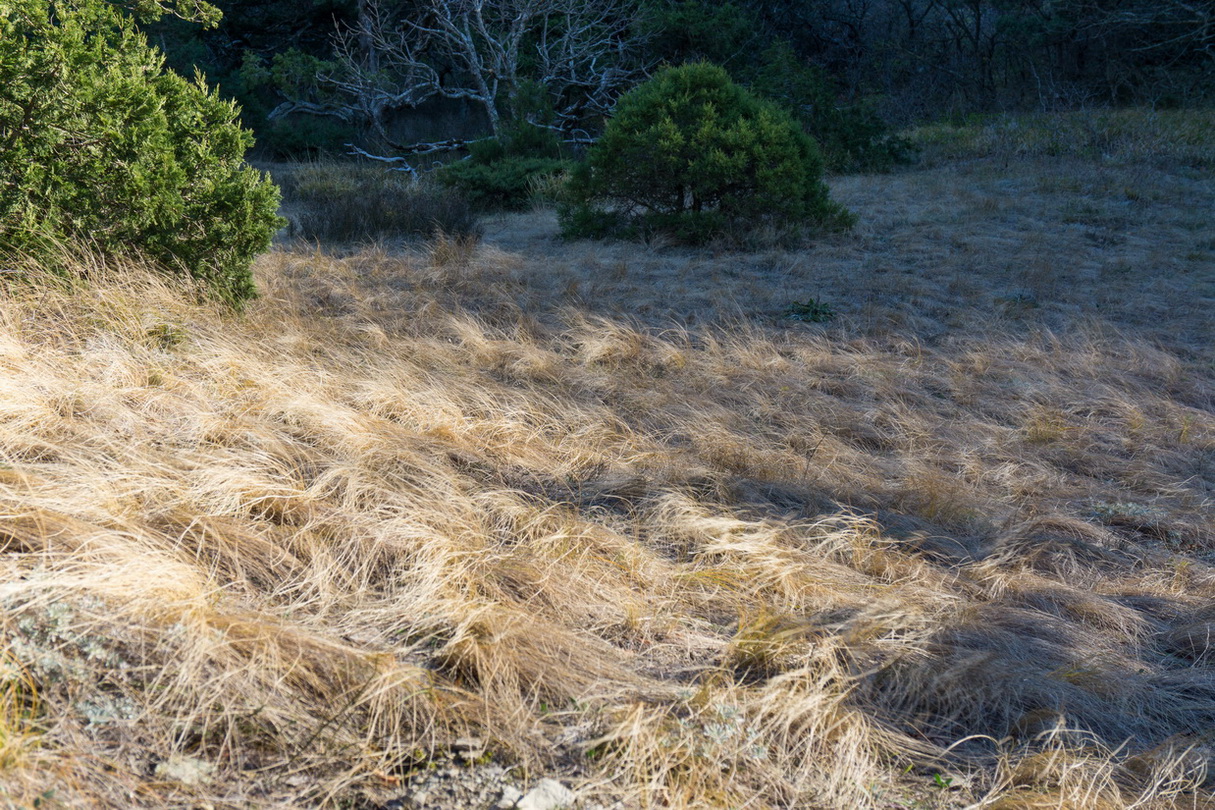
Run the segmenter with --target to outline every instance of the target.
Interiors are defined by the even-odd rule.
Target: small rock
[[[511,810],[516,807],[518,802],[523,796],[523,792],[511,785],[507,785],[503,787],[501,795],[495,806],[496,810]]]
[[[456,740],[451,746],[451,750],[458,753],[465,753],[474,752],[478,754],[484,749],[484,741],[476,737],[464,737]]]
[[[169,781],[174,781],[187,786],[200,786],[209,783],[214,775],[216,768],[213,764],[197,758],[180,755],[173,755],[155,766],[155,777]]]
[[[576,799],[575,794],[559,782],[552,779],[543,779],[516,803],[517,810],[555,810],[572,807]]]
[[[430,794],[424,790],[419,790],[411,795],[410,799],[413,804],[418,807],[424,806],[430,800]]]

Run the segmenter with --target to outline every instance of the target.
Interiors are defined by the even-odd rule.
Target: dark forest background
[[[642,0],[631,6],[629,31],[620,38],[639,77],[663,63],[707,60],[725,67],[735,79],[784,104],[810,122],[829,153],[837,135],[835,165],[873,166],[898,158],[899,145],[879,134],[928,120],[946,120],[992,111],[1059,110],[1133,104],[1161,108],[1209,104],[1215,84],[1215,0],[740,0],[724,3],[695,0]],[[450,98],[391,111],[389,124],[376,135],[368,120],[333,113],[341,101],[330,79],[343,71],[336,32],[356,30],[368,0],[219,0],[224,20],[212,30],[171,18],[148,26],[147,33],[167,54],[171,68],[189,75],[197,69],[242,106],[245,123],[257,133],[260,158],[289,158],[344,151],[348,142],[392,152],[406,142],[475,137],[485,126],[481,117]],[[384,1],[400,19],[425,19],[429,0]],[[583,120],[577,126],[593,131],[596,122]]]

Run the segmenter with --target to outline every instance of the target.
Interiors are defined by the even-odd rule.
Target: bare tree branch
[[[335,117],[345,122],[353,121],[354,116],[352,111],[346,108],[327,105],[305,101],[290,101],[281,103],[267,114],[267,120],[274,121],[291,114],[305,114],[326,117]]]
[[[638,0],[424,0],[406,5],[399,0],[359,0],[357,23],[338,32],[335,45],[340,69],[318,79],[341,102],[325,105],[298,102],[275,109],[274,116],[303,112],[369,122],[384,143],[392,143],[387,124],[391,112],[418,107],[435,98],[464,99],[482,109],[491,134],[497,136],[517,112],[519,93],[528,80],[544,85],[556,113],[556,120],[532,121],[543,126],[555,126],[567,136],[590,117],[608,114],[619,95],[646,72],[635,56],[640,52],[637,30]]]

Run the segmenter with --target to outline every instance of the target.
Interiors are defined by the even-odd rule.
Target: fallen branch
[[[372,154],[350,143],[345,144],[349,150],[348,154],[361,156],[370,159],[387,163],[400,163],[401,167],[393,167],[392,171],[405,171],[416,177],[418,174],[417,169],[410,164],[405,156],[420,156],[442,152],[458,151],[467,147],[471,144],[491,139],[487,137],[474,139],[451,139],[444,141],[425,143],[420,143],[398,148],[404,155],[384,156]]]
[[[492,139],[488,137],[469,139],[451,139],[443,141],[428,143],[419,143],[400,148],[401,153],[411,155],[423,155],[441,152],[448,152],[463,149],[474,143]]]
[[[334,117],[348,123],[354,119],[355,113],[352,109],[345,107],[337,107],[302,101],[291,101],[281,103],[267,114],[267,120],[272,121],[277,120],[287,115],[299,113],[317,116]]]
[[[408,173],[415,179],[418,177],[418,172],[404,157],[396,156],[391,157],[387,156],[381,156],[372,154],[352,144],[348,143],[344,145],[350,150],[348,154],[360,156],[373,160],[388,163],[398,163],[402,165],[390,168],[389,171],[400,171]]]

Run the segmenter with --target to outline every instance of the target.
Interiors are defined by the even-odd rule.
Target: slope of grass
[[[1210,808],[1215,704],[1215,520],[1215,357],[1209,342],[1215,274],[1206,222],[1213,188],[1186,173],[1035,159],[838,181],[834,194],[866,216],[856,233],[800,250],[742,254],[555,242],[545,214],[514,215],[488,223],[486,245],[442,238],[411,252],[280,247],[258,265],[262,298],[240,317],[196,303],[135,266],[98,268],[84,291],[9,284],[0,303],[0,636],[0,800],[14,806],[379,806],[462,736],[481,736],[494,759],[575,783],[586,800],[632,807]],[[792,303],[812,296],[830,302],[836,319],[811,325],[784,318]]]
[[[1213,156],[1211,126],[1215,113],[1209,109],[1175,109],[1119,108],[1106,110],[1080,110],[1062,113],[980,115],[959,123],[938,123],[921,126],[910,133],[912,140],[922,149],[930,162],[987,156],[1004,160],[1029,156],[1076,157],[1107,162],[1168,167],[1184,166],[1210,168]]]

